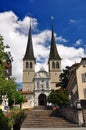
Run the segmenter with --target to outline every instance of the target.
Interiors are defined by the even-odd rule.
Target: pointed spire
[[[28,38],[26,51],[25,55],[23,59],[26,60],[35,60],[34,55],[33,47],[32,43],[32,39],[31,26],[31,17],[30,19],[30,25]]]
[[[49,60],[61,60],[61,59],[58,53],[55,41],[54,33],[53,20],[55,18],[51,17],[52,21],[52,26],[51,39],[51,46],[50,51]]]

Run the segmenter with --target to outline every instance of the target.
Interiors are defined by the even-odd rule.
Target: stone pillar
[[[81,102],[82,101],[78,100],[76,102],[77,113],[78,119],[78,124],[79,126],[83,126],[84,123],[82,110]]]
[[[77,112],[78,116],[78,125],[81,126],[82,126],[84,122],[83,119],[83,115],[82,110],[78,110]]]

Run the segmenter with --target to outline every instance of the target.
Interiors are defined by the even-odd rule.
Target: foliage
[[[9,52],[5,52],[5,49],[9,47],[8,46],[4,46],[3,39],[3,38],[0,34],[0,105],[2,101],[1,100],[2,95],[6,95],[7,94],[9,100],[9,104],[11,107],[14,102],[14,98],[15,96],[15,100],[18,105],[18,103],[20,104],[24,101],[23,97],[17,90],[16,92],[17,86],[17,85],[15,81],[16,80],[12,78],[6,79],[6,77],[4,71],[5,71],[5,67],[10,67],[9,65],[11,64],[12,60],[11,53]],[[4,116],[3,112],[0,110],[0,130],[10,130],[11,128],[12,122],[12,118],[13,118],[14,118],[14,128],[16,126],[18,127],[19,124],[21,124],[22,120],[24,117],[24,113],[22,112],[16,113],[15,116],[16,114],[15,118],[14,117],[9,117]],[[6,65],[8,66],[5,66]]]
[[[10,52],[9,51],[7,52],[4,50],[9,47],[8,46],[4,46],[3,39],[3,38],[0,34],[0,96],[7,94],[9,100],[9,104],[11,107],[14,102],[14,96],[16,99],[16,103],[20,103],[23,102],[23,98],[21,94],[16,91],[17,87],[17,85],[15,81],[16,80],[12,78],[10,79],[6,79],[4,72],[5,70],[4,65],[8,65],[8,66],[5,67],[11,67],[9,65],[10,65],[13,60],[13,59]],[[1,100],[1,96],[0,99],[0,104],[2,101]]]
[[[4,116],[3,112],[2,111],[1,109],[0,111],[0,130],[11,130],[11,126],[9,126],[9,118]]]
[[[16,93],[16,85],[17,87],[16,83],[12,80],[13,79],[7,80],[4,78],[0,84],[0,94],[3,95],[7,94],[9,101],[9,103],[10,107],[13,103],[13,95],[15,91]]]
[[[16,90],[15,97],[15,103],[17,104],[21,104],[19,103],[24,102],[24,98],[23,95],[22,95],[17,91]]]
[[[25,117],[26,117],[23,110],[18,110],[20,109],[12,111],[7,115],[4,115],[1,109],[0,112],[0,130],[11,130],[12,125],[13,126],[13,130],[20,130],[21,123],[23,122]]]
[[[63,105],[67,105],[68,103],[68,91],[66,90],[61,89],[57,90],[52,90],[48,97],[48,102],[54,104]]]
[[[4,75],[4,73],[0,78],[0,82],[1,80],[0,85],[0,95],[6,95],[6,93],[9,99],[9,105],[11,106],[13,103],[13,95],[16,91],[16,89],[17,85],[13,79],[7,80]]]
[[[63,69],[63,71],[60,76],[60,81],[57,86],[57,87],[60,86],[63,88],[66,88],[68,84],[70,71],[71,67],[67,66],[65,67],[67,68]]]
[[[12,118],[14,122],[13,125],[13,129],[16,130],[20,130],[20,127],[22,123],[24,120],[25,116],[24,111],[20,110],[22,111],[16,112],[18,113],[14,112],[13,111]]]
[[[1,66],[5,56],[4,49],[5,48],[3,44],[3,38],[0,34],[0,64]]]
[[[8,51],[4,51],[8,48],[10,47],[8,45],[4,45],[3,40],[3,38],[0,34],[0,65],[2,65],[2,67],[5,62],[9,64],[13,61],[13,57],[12,57],[10,52]]]
[[[48,97],[47,101],[50,103],[55,104],[57,103],[57,97],[58,99],[56,91],[52,90]]]
[[[14,100],[15,104],[20,104],[20,109],[21,107],[22,102],[25,102],[25,98],[24,98],[22,94],[21,96],[21,92],[20,94],[17,90],[13,95]]]

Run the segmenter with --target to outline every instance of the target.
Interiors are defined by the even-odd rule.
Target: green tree
[[[58,99],[57,94],[55,90],[52,90],[48,97],[47,101],[50,103],[55,104],[57,103],[57,97]]]
[[[3,38],[0,34],[0,65],[3,66],[5,61],[6,62],[9,64],[12,63],[10,62],[14,60],[13,59],[10,52],[8,51],[6,51],[4,50],[10,47],[8,45],[4,45]]]
[[[9,118],[4,116],[3,112],[2,111],[1,109],[0,111],[0,130],[11,130],[11,127],[9,125]]]
[[[3,38],[0,34],[0,64],[1,66],[5,57],[5,53],[4,50],[5,46],[3,44]]]
[[[61,89],[57,90],[52,90],[48,97],[48,102],[54,104],[63,105],[67,105],[68,103],[68,91],[66,90]]]
[[[60,76],[60,81],[57,85],[57,87],[60,86],[63,88],[66,88],[68,84],[70,71],[71,67],[67,66],[65,67],[67,68],[63,69],[63,71]]]
[[[7,80],[5,76],[5,71],[4,73],[5,69],[4,65],[7,64],[7,65],[11,64],[12,60],[11,57],[11,53],[9,51],[7,52],[4,50],[9,47],[8,46],[4,46],[3,39],[3,38],[0,34],[0,96],[7,94],[7,95],[9,98],[9,103],[11,106],[12,102],[12,95],[14,92],[15,91],[16,91],[17,84],[15,83],[14,79],[11,79]],[[0,101],[1,103],[1,99]]]
[[[6,53],[5,49],[10,47],[7,45],[8,46],[4,46],[3,39],[3,38],[0,34],[0,104],[2,102],[1,99],[2,95],[8,94],[7,95],[9,100],[9,104],[11,107],[14,103],[14,99],[15,99],[15,103],[18,104],[20,104],[21,107],[21,103],[24,102],[24,99],[22,95],[17,91],[16,92],[17,88],[17,85],[15,81],[15,78],[7,79],[6,78],[4,72],[5,69],[4,66],[9,68],[11,63],[13,60],[13,59],[10,52],[9,51],[7,52]]]
[[[14,102],[16,104],[20,104],[20,109],[22,104],[25,100],[25,99],[22,94],[21,96],[21,92],[20,94],[18,91],[16,91],[13,96]]]

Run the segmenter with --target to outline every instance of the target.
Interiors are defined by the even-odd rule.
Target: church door
[[[45,94],[40,94],[38,100],[38,104],[41,105],[47,105],[46,96]]]

